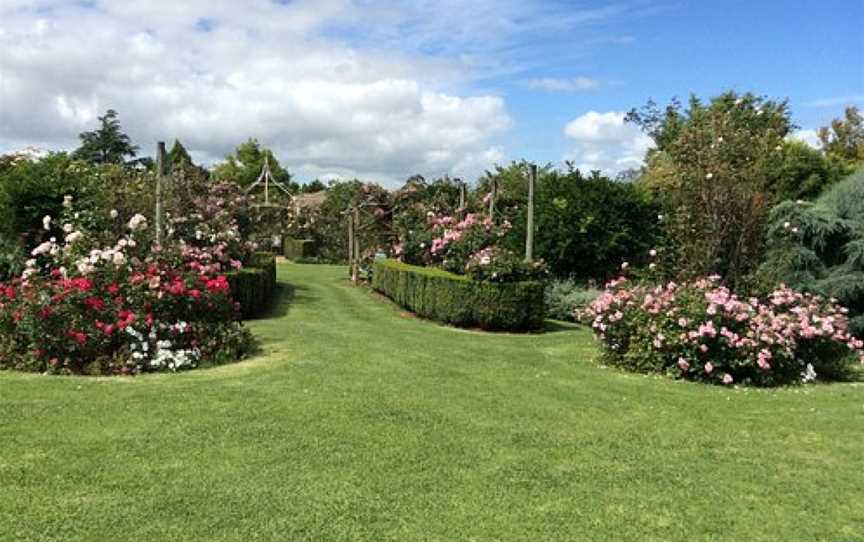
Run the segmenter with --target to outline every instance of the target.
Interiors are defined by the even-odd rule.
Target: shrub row
[[[239,304],[239,314],[244,319],[252,318],[262,315],[270,305],[275,296],[276,284],[276,265],[275,256],[268,252],[255,252],[245,267],[233,272],[226,274],[230,287],[231,295],[234,301]]]
[[[480,282],[438,269],[414,266],[393,260],[382,260],[375,262],[372,287],[403,307],[422,317],[461,327],[478,327],[490,330],[525,331],[541,329],[544,317],[544,287],[542,283],[533,281],[506,283]]]
[[[296,239],[289,237],[285,237],[283,241],[283,254],[287,259],[292,260],[312,258],[317,256],[317,249],[315,241],[310,239]]]

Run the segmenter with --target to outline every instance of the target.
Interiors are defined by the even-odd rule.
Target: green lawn
[[[864,385],[846,384],[778,390],[735,390],[625,374],[598,366],[588,331],[558,326],[543,335],[523,336],[465,332],[414,319],[365,290],[350,288],[340,267],[282,265],[279,280],[289,283],[277,316],[250,324],[263,341],[263,355],[239,364],[182,374],[119,378],[72,378],[0,373],[0,540],[602,540],[863,540],[864,531]]]

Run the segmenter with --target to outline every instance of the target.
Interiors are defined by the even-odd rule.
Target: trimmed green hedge
[[[269,307],[274,299],[276,287],[276,263],[275,256],[268,252],[256,252],[244,268],[225,274],[230,286],[232,298],[239,304],[241,318],[245,319],[252,318],[262,315]]]
[[[374,262],[372,287],[398,304],[422,317],[461,327],[478,327],[490,330],[525,331],[542,329],[544,317],[544,285],[540,282],[523,282],[507,283],[477,282],[463,276],[455,275],[439,269],[414,266],[391,260],[381,260]]]
[[[283,241],[283,254],[287,259],[292,260],[310,258],[317,256],[317,247],[314,240],[306,239],[297,239],[286,237]]]

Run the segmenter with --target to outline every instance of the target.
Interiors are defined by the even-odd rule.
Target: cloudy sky
[[[474,178],[490,165],[524,157],[541,163],[573,160],[579,167],[614,172],[639,165],[649,141],[633,127],[623,123],[623,113],[651,98],[661,102],[693,92],[708,97],[729,88],[788,99],[804,138],[851,104],[864,105],[864,4],[859,0],[709,0],[547,1],[529,0],[187,0],[0,0],[0,153],[32,145],[50,149],[74,149],[79,132],[95,127],[96,117],[110,107],[118,110],[124,128],[149,155],[158,140],[180,139],[198,160],[212,164],[249,136],[259,138],[300,180],[354,175],[392,185],[414,173]]]

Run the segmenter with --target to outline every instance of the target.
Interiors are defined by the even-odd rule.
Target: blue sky
[[[673,1],[405,0],[189,0],[185,2],[129,2],[117,0],[4,0],[0,5],[0,153],[31,144],[54,149],[74,148],[78,133],[93,126],[97,115],[110,107],[118,109],[124,127],[146,151],[159,139],[180,138],[200,161],[213,164],[248,136],[260,138],[300,178],[362,177],[393,185],[415,173],[474,178],[493,163],[522,158],[559,164],[567,158],[582,167],[614,171],[638,165],[649,142],[631,126],[622,124],[622,113],[652,98],[661,103],[693,92],[705,98],[729,89],[788,99],[801,137],[812,141],[814,130],[842,113],[844,105],[864,105],[864,3],[860,0],[796,1]]]
[[[642,104],[650,97],[663,104],[673,96],[686,97],[691,92],[706,98],[728,89],[748,91],[789,100],[795,123],[803,128],[818,128],[841,114],[845,105],[864,105],[864,2],[837,0],[823,2],[794,0],[754,1],[722,1],[654,2],[640,13],[623,12],[576,32],[563,31],[557,35],[527,36],[514,47],[513,58],[526,66],[524,72],[479,82],[480,88],[504,95],[515,122],[506,144],[508,154],[526,156],[541,161],[557,161],[570,145],[559,126],[588,111],[624,111]],[[598,81],[597,88],[567,92],[525,88],[524,79],[589,77]],[[559,5],[585,6],[585,2],[566,2]]]

